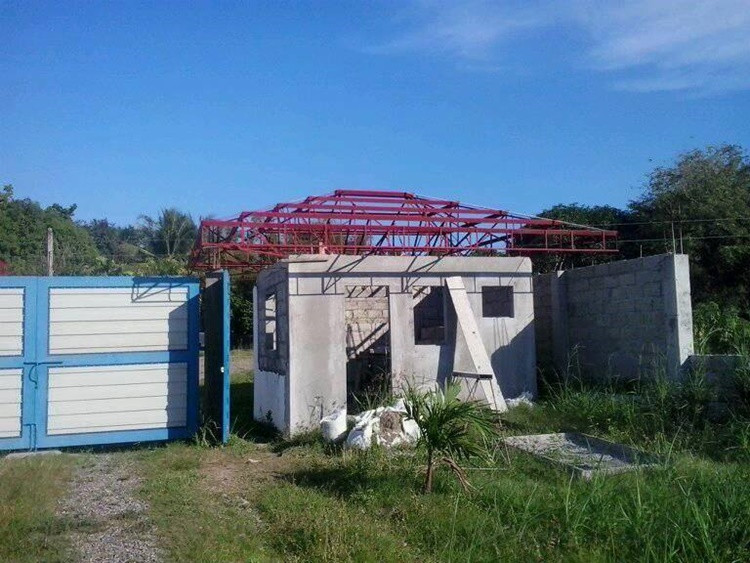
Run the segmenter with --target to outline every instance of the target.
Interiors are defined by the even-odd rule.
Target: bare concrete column
[[[683,365],[694,351],[691,294],[688,256],[683,254],[677,254],[665,257],[665,263],[662,269],[662,282],[665,314],[666,360],[666,367],[668,378],[673,379],[678,378]]]
[[[550,278],[552,333],[552,341],[553,363],[558,370],[564,370],[567,365],[570,348],[568,333],[568,310],[567,287],[566,279],[563,275],[564,271],[558,271]]]

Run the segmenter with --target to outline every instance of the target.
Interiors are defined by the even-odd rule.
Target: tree
[[[3,186],[3,190],[0,194],[0,205],[9,203],[13,197],[13,187],[10,183]]]
[[[55,236],[54,257],[55,273],[66,275],[78,275],[92,273],[98,263],[98,253],[87,231],[72,221],[76,206],[64,207],[56,204],[43,209],[39,204],[28,199],[14,200],[12,186],[6,185],[0,200],[0,259],[8,263],[15,274],[24,275],[41,275],[45,273],[45,256],[47,229],[52,228]]]
[[[120,229],[113,225],[106,219],[96,219],[82,225],[88,230],[99,252],[107,257],[114,258],[118,253],[121,241]]]
[[[178,256],[187,256],[193,245],[197,232],[197,228],[190,215],[173,208],[165,208],[160,211],[158,217],[154,218],[145,215],[141,216],[142,228],[146,236],[150,251],[157,256],[165,256],[171,258]]]
[[[96,274],[109,275],[135,275],[139,267],[145,262],[157,260],[151,251],[147,249],[149,235],[139,228],[131,226],[119,227],[111,223],[106,219],[97,219],[81,224],[88,231],[101,255],[96,270]],[[185,270],[186,264],[182,263],[182,269]],[[171,270],[171,266],[163,269]]]
[[[673,166],[656,168],[651,174],[643,196],[630,204],[634,223],[638,225],[638,243],[646,254],[677,251],[689,254],[691,265],[691,282],[694,299],[698,301],[717,299],[725,304],[733,304],[746,312],[750,306],[750,161],[741,148],[732,144],[688,152],[680,156]],[[634,254],[632,248],[627,254]]]
[[[496,435],[495,422],[495,415],[489,408],[474,401],[462,401],[458,399],[460,388],[457,384],[448,384],[444,391],[438,389],[424,393],[410,389],[406,394],[407,415],[418,423],[421,434],[416,447],[426,450],[427,462],[423,490],[427,493],[432,492],[434,472],[438,465],[445,464],[451,469],[464,488],[470,485],[460,463],[474,457],[482,457],[487,453],[486,442]]]

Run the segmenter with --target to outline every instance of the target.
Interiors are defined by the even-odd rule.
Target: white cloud
[[[408,29],[396,37],[376,46],[370,50],[382,53],[395,53],[416,51],[445,54],[455,56],[461,59],[478,60],[490,58],[498,45],[525,30],[536,28],[544,23],[544,15],[534,11],[530,6],[503,4],[486,0],[458,0],[450,2],[431,0],[420,0],[399,15],[399,19],[412,20]]]
[[[564,4],[541,0],[537,2],[492,2],[481,0],[455,0],[451,2],[419,1],[404,17],[410,22],[407,30],[375,49],[381,53],[422,52],[447,56],[467,64],[481,59],[490,66],[496,61],[519,56],[512,48],[514,39],[548,27],[574,32],[586,46],[583,52],[575,53],[581,66],[611,74],[613,87],[641,92],[676,90],[711,93],[723,90],[750,88],[750,0],[632,0],[628,1],[576,0]]]
[[[580,5],[574,21],[590,34],[593,43],[588,53],[589,60],[594,68],[620,73],[616,83],[618,87],[638,91],[679,90],[694,90],[707,92],[750,87],[750,0],[642,0],[615,5],[589,2]]]

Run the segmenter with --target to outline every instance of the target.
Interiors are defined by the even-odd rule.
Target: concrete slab
[[[590,480],[596,475],[604,475],[620,473],[638,469],[655,467],[659,461],[656,457],[630,447],[583,434],[575,433],[555,433],[551,434],[516,436],[504,438],[505,444],[528,453],[564,469],[585,480]]]

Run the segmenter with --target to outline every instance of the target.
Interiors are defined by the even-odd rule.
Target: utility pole
[[[53,276],[53,268],[54,238],[53,231],[50,226],[47,230],[47,246],[46,250],[47,268],[47,276]]]

